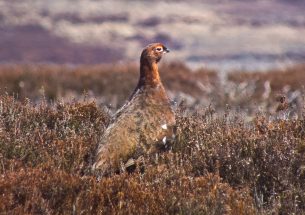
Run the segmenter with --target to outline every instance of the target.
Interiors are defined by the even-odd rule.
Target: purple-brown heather
[[[173,133],[173,128],[175,124],[175,117],[174,112],[171,107],[170,102],[160,78],[157,64],[160,61],[164,54],[170,52],[162,43],[154,43],[147,46],[142,52],[140,60],[140,75],[138,83],[134,91],[127,102],[115,115],[105,132],[101,143],[99,144],[93,169],[100,175],[106,175],[111,172],[117,172],[134,164],[134,161],[141,157],[142,155],[157,152],[160,144],[165,144],[167,138],[172,137]]]

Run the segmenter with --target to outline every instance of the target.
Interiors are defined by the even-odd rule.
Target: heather
[[[137,68],[134,64],[129,66],[117,65],[81,66],[77,67],[41,65],[37,66],[13,65],[1,66],[0,71],[1,94],[0,101],[0,211],[4,214],[180,214],[305,214],[305,132],[303,83],[305,83],[304,66],[300,65],[280,71],[257,72],[249,73],[238,71],[230,73],[225,80],[220,80],[218,72],[206,69],[192,70],[180,63],[163,64],[160,69],[163,82],[173,100],[177,118],[177,138],[158,154],[144,157],[144,164],[132,173],[123,172],[100,178],[91,171],[94,153],[113,112],[127,99],[137,81]],[[278,96],[285,96],[288,103],[287,109],[278,111]]]

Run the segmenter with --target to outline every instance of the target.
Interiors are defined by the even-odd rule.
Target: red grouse
[[[112,122],[106,130],[103,137],[102,141],[99,145],[93,169],[97,171],[103,176],[112,172],[117,172],[134,163],[141,155],[153,153],[158,151],[160,144],[165,143],[167,138],[173,135],[173,128],[175,124],[175,118],[174,113],[171,107],[169,99],[161,82],[157,64],[161,59],[164,54],[170,52],[162,43],[154,43],[147,46],[142,52],[140,60],[140,77],[137,86],[127,102],[115,115]]]

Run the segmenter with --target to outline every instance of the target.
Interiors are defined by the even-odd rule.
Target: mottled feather
[[[144,154],[155,153],[158,149],[158,143],[168,136],[172,137],[175,123],[175,118],[174,113],[171,107],[170,102],[160,79],[157,64],[161,59],[163,54],[169,51],[162,43],[156,43],[148,46],[142,51],[140,62],[140,76],[138,84],[132,95],[127,102],[116,114],[113,118],[112,122],[106,130],[102,141],[99,145],[95,163],[93,168],[98,171],[103,175],[107,174],[111,171],[119,171],[122,165],[129,163],[131,159],[136,159]],[[166,129],[163,128],[166,124]]]

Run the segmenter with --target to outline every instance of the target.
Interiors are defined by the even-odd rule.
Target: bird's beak
[[[169,53],[170,51],[168,48],[164,47],[164,49],[163,53]]]

